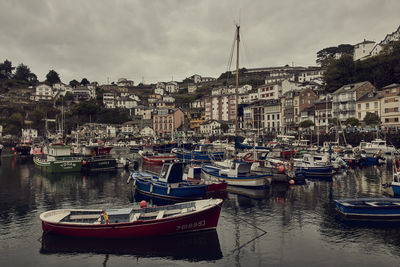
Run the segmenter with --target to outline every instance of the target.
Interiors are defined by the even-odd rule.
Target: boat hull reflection
[[[216,230],[209,230],[200,232],[169,236],[148,238],[128,239],[116,239],[98,240],[79,238],[73,238],[49,234],[43,234],[42,239],[42,245],[40,251],[43,254],[64,254],[87,253],[104,254],[127,255],[133,255],[139,257],[165,257],[182,260],[195,261],[212,261],[220,259],[223,257],[220,246],[218,235]]]

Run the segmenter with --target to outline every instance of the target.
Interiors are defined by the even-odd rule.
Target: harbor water
[[[25,161],[12,156],[2,155],[0,170],[0,266],[123,266],[208,266],[212,265],[223,266],[400,266],[400,225],[355,224],[342,221],[336,215],[332,200],[344,197],[390,197],[392,190],[382,185],[391,181],[391,167],[384,165],[379,167],[373,166],[360,169],[349,169],[330,180],[307,180],[306,184],[291,186],[284,184],[271,184],[268,188],[257,190],[230,188],[223,205],[217,230],[193,234],[141,239],[119,240],[94,240],[76,239],[47,235],[43,236],[39,216],[44,211],[61,208],[99,208],[124,207],[135,205],[140,198],[127,183],[128,173],[124,170],[86,175],[80,173],[72,174],[45,174],[36,169],[31,161]]]

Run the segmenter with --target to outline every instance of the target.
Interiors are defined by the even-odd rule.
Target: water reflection
[[[122,240],[108,240],[88,239],[72,238],[47,234],[43,234],[42,239],[42,245],[40,251],[43,254],[63,254],[86,253],[104,254],[127,255],[133,255],[139,257],[164,257],[174,259],[193,261],[212,261],[220,259],[223,257],[217,232],[214,230],[180,235],[151,238],[132,239]]]

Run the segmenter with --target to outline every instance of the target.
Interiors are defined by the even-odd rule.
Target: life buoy
[[[246,154],[243,158],[245,161],[250,161],[251,157],[253,156],[253,152],[250,152]]]

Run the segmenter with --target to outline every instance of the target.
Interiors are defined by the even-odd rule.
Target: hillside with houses
[[[0,117],[0,137],[17,136],[28,129],[37,131],[41,135],[57,131],[63,118],[63,127],[69,135],[75,130],[85,131],[85,127],[97,126],[99,134],[111,138],[126,139],[139,137],[174,138],[191,136],[206,137],[234,134],[234,121],[238,120],[239,132],[242,136],[258,134],[294,134],[313,131],[323,134],[333,132],[337,127],[358,126],[358,132],[367,126],[386,131],[397,131],[399,127],[400,71],[397,64],[400,57],[399,40],[399,28],[378,43],[365,40],[353,46],[345,45],[339,49],[329,48],[318,52],[320,66],[305,67],[288,65],[275,67],[243,68],[239,70],[240,83],[237,94],[234,84],[235,71],[224,72],[217,77],[204,77],[196,73],[181,81],[161,81],[154,84],[138,84],[126,78],[121,78],[109,84],[101,84],[84,79],[80,82],[73,80],[68,84],[62,83],[55,71],[50,71],[44,82],[38,82],[36,77],[23,63],[16,68],[7,59],[0,66],[0,106],[2,110]],[[391,74],[375,71],[373,61],[390,62],[387,67]],[[373,67],[373,76],[368,76],[366,70]]]

